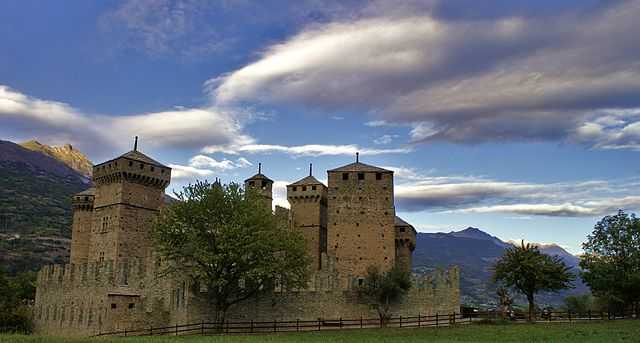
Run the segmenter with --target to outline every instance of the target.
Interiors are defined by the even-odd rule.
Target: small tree
[[[506,317],[513,303],[513,300],[509,293],[507,288],[502,286],[501,286],[496,289],[496,294],[499,298],[499,301],[501,309],[501,314],[503,318],[507,318]]]
[[[632,306],[637,312],[640,306],[640,220],[633,214],[629,215],[621,210],[616,215],[606,216],[596,224],[592,233],[588,236],[588,240],[583,244],[584,254],[581,258],[582,278],[590,287],[593,294],[608,301],[609,305]]]
[[[594,297],[590,294],[584,294],[580,295],[571,295],[564,298],[564,306],[568,312],[583,315],[587,313],[594,308]]]
[[[250,298],[254,298],[263,293],[273,291],[275,287],[286,288],[301,288],[306,286],[309,260],[302,235],[285,227],[276,219],[255,190],[242,188],[236,184],[223,185],[197,182],[185,187],[182,192],[176,194],[179,201],[162,210],[154,227],[154,236],[157,249],[166,260],[164,272],[171,275],[186,276],[192,278],[195,293],[205,287],[207,303],[214,309],[216,323],[223,323],[228,309],[233,305]]]
[[[391,317],[390,306],[401,302],[404,296],[411,287],[411,274],[396,265],[386,273],[381,273],[379,269],[374,266],[370,266],[366,277],[360,289],[361,293],[369,304],[377,311],[381,322],[385,325]]]
[[[525,245],[523,240],[520,246],[516,246],[507,249],[502,257],[496,262],[495,266],[494,279],[501,282],[508,287],[512,287],[526,296],[529,307],[529,320],[535,320],[535,303],[534,298],[536,293],[543,291],[557,291],[573,287],[572,283],[575,279],[575,276],[559,257],[555,256],[552,257],[541,253],[538,248],[530,244]]]

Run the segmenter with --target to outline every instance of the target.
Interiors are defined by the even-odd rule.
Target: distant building
[[[165,204],[164,191],[171,180],[171,169],[137,151],[137,141],[134,150],[112,160],[93,166],[93,180],[96,187],[77,194],[72,198],[73,220],[70,264],[44,267],[38,274],[34,319],[36,331],[42,333],[68,335],[88,335],[109,331],[198,322],[209,319],[210,311],[188,278],[158,276],[161,259],[154,250],[150,236],[152,221]],[[357,302],[356,289],[362,283],[369,267],[374,266],[385,272],[395,264],[406,270],[411,270],[411,258],[416,242],[416,231],[412,226],[395,215],[392,171],[368,165],[357,161],[351,164],[328,171],[328,187],[311,174],[287,186],[287,197],[291,209],[276,208],[275,215],[303,234],[311,260],[311,281],[306,289],[295,292],[273,291],[269,296],[247,301],[231,308],[228,319],[278,320],[297,319],[376,317],[369,305]],[[438,271],[433,277],[419,278],[403,303],[393,310],[398,314],[405,315],[451,313],[459,309],[459,272],[455,267],[447,271]],[[245,187],[258,188],[267,206],[271,207],[273,181],[263,174],[260,164],[257,174],[245,180]]]

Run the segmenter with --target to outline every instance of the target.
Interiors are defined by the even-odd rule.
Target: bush
[[[20,333],[27,334],[32,332],[33,327],[31,319],[31,315],[29,309],[24,306],[12,310],[14,311],[7,313],[6,314],[3,310],[0,314],[0,333]]]

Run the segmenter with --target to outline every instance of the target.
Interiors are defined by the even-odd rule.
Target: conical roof
[[[158,162],[146,155],[136,150],[132,150],[124,154],[117,158],[124,158],[132,160],[139,161],[144,163],[151,164],[162,167],[169,168],[159,162]]]
[[[412,225],[405,221],[401,218],[397,216],[395,216],[395,226],[408,226],[413,227]]]
[[[313,176],[310,175],[302,179],[291,184],[292,185],[323,185],[324,187],[324,184],[318,180]]]
[[[79,196],[94,196],[95,194],[96,189],[93,187],[92,187],[76,194],[74,195]]]
[[[272,182],[274,181],[270,179],[263,174],[261,173],[262,167],[262,163],[259,163],[258,172],[258,173],[249,178],[245,180],[245,182],[253,180],[264,180]]]

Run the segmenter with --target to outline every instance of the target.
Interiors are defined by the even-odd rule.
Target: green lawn
[[[466,325],[452,328],[404,329],[378,329],[334,331],[259,335],[164,337],[116,338],[63,338],[36,336],[0,335],[0,343],[36,343],[40,342],[63,343],[78,343],[82,342],[105,343],[112,342],[139,343],[164,342],[197,343],[205,342],[218,343],[231,343],[276,342],[280,343],[299,342],[329,342],[333,343],[368,342],[432,342],[436,343],[455,342],[515,342],[519,343],[536,342],[562,343],[569,342],[585,343],[598,342],[608,343],[627,342],[640,342],[640,321],[627,320],[595,323],[572,323],[485,325]]]

